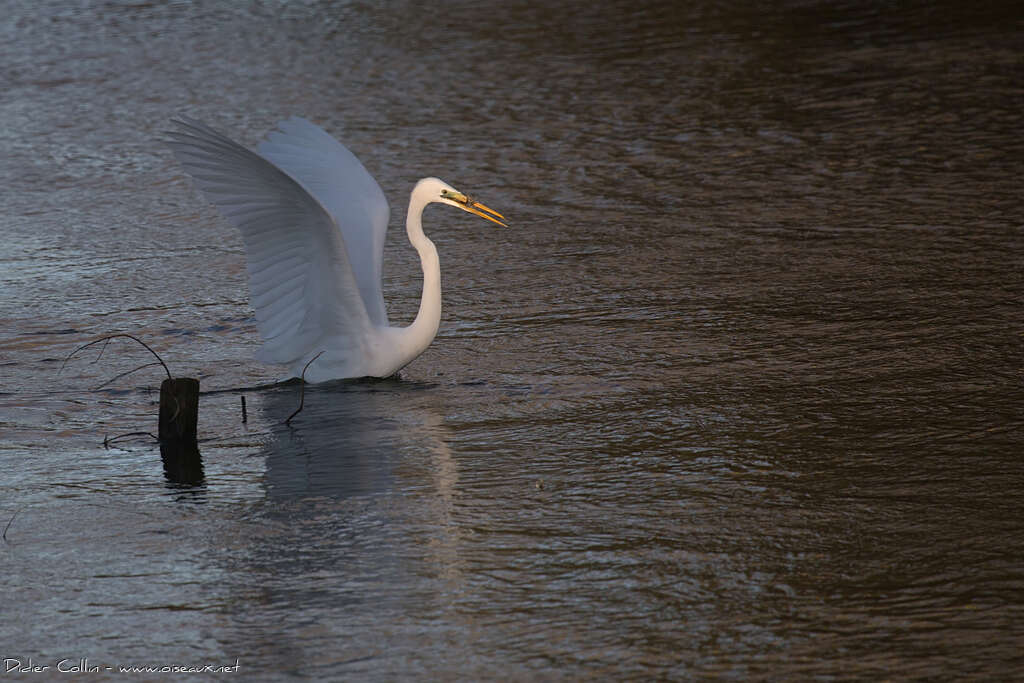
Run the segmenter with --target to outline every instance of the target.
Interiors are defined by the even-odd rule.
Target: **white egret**
[[[501,214],[473,200],[437,178],[420,179],[411,193],[406,222],[407,237],[419,254],[423,272],[422,298],[415,320],[407,327],[390,327],[382,295],[381,268],[389,208],[380,186],[351,152],[321,128],[298,116],[284,121],[253,152],[195,120],[182,116],[167,142],[197,186],[241,232],[246,250],[251,299],[263,345],[256,359],[288,367],[293,376],[299,376],[308,362],[317,357],[304,374],[312,382],[343,378],[391,376],[421,354],[437,335],[441,312],[440,270],[437,249],[424,234],[420,220],[425,206],[434,201],[453,206],[504,226]]]

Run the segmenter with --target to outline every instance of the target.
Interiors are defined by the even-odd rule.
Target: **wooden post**
[[[197,441],[197,429],[199,390],[199,380],[192,378],[165,379],[160,386],[159,429],[158,434],[160,441],[175,440],[187,440],[193,442]]]

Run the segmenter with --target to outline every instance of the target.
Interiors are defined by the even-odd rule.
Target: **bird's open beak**
[[[506,218],[501,214],[480,203],[473,200],[461,192],[457,193],[443,191],[442,196],[448,199],[455,201],[459,207],[468,212],[505,227],[509,227],[502,221]]]
[[[505,227],[509,226],[500,219],[505,219],[503,215],[478,202],[469,200],[469,204],[463,208],[467,211],[474,214]]]

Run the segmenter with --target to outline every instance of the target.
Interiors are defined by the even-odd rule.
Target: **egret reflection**
[[[431,473],[439,494],[449,499],[455,476],[452,454],[445,440],[440,417],[420,402],[410,398],[423,387],[394,380],[370,382],[333,382],[306,386],[303,410],[287,426],[283,422],[297,407],[298,392],[296,383],[281,385],[264,394],[262,409],[266,418],[274,423],[273,436],[262,449],[266,464],[264,480],[268,497],[272,499],[291,499],[307,497],[344,498],[376,494],[409,486],[421,489],[423,482],[402,481],[402,475],[422,468]],[[410,468],[410,460],[418,466]]]

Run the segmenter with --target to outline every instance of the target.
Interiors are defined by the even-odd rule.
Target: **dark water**
[[[122,666],[234,666],[250,678],[576,679],[581,678],[1011,678],[1024,668],[1024,223],[1023,176],[1024,20],[1016,3],[791,2],[776,3],[394,3],[383,9],[355,3],[8,3],[0,20],[0,181],[0,438],[3,610],[0,657],[43,666]],[[400,227],[408,191],[418,177],[436,174],[506,214],[513,227],[503,231],[435,207],[424,221],[441,254],[446,307],[438,340],[396,380],[315,386],[290,428],[280,423],[297,407],[298,385],[271,385],[280,372],[258,364],[240,239],[191,188],[158,140],[169,116],[182,111],[251,143],[288,114],[307,115],[344,140],[378,178],[393,207],[384,286],[393,322],[412,320],[419,300],[419,264]],[[140,437],[103,447],[104,436],[154,428],[159,367],[95,387],[151,358],[123,341],[60,361],[80,344],[112,331],[144,337],[179,374],[201,377],[201,471],[165,470],[159,449]]]

